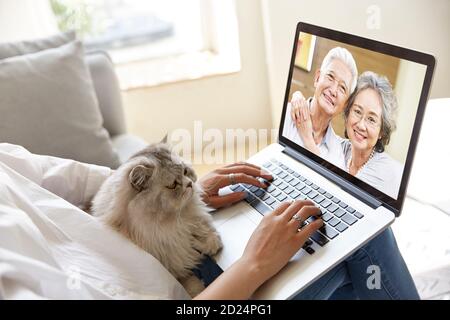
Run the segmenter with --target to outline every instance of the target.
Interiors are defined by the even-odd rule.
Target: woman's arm
[[[258,287],[277,273],[303,245],[313,232],[320,228],[323,224],[322,220],[318,219],[299,230],[300,221],[293,219],[294,214],[304,221],[313,215],[317,215],[319,211],[311,201],[297,201],[292,203],[284,203],[272,212],[264,217],[250,238],[242,257],[223,273],[201,293],[194,299],[249,299]]]
[[[258,269],[258,266],[252,264],[242,259],[240,259],[224,272],[202,292],[193,299],[196,300],[242,300],[249,299],[253,293],[264,281]]]

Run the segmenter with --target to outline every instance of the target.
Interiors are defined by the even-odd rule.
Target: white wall
[[[449,60],[450,54],[449,34],[450,28],[450,0],[435,0],[431,1],[423,0],[344,0],[340,1],[330,0],[311,1],[303,0],[262,0],[267,53],[271,94],[272,116],[273,126],[277,128],[283,102],[295,29],[297,21],[303,21],[385,42],[392,43],[422,51],[433,53],[438,61],[430,98],[450,97],[450,88],[449,84],[450,66]],[[367,10],[372,5],[378,6],[381,19],[379,29],[368,29],[367,24],[369,16]]]
[[[193,132],[193,124],[195,120],[203,120],[203,129],[216,128],[223,132],[228,128],[270,128],[271,124],[269,93],[262,22],[260,0],[238,0],[236,4],[238,19],[242,70],[238,73],[170,84],[161,86],[124,92],[123,96],[128,127],[131,132],[138,134],[149,142],[162,138],[166,133],[179,128],[186,128]]]
[[[423,80],[426,72],[426,68],[424,65],[404,60],[401,59],[397,76],[395,91],[397,98],[399,108],[396,120],[397,129],[392,133],[390,143],[387,145],[386,150],[389,154],[402,163],[405,163],[415,117],[417,112],[418,102],[420,98]]]
[[[57,25],[48,0],[0,0],[0,42],[8,42],[44,37],[54,34],[58,31]]]

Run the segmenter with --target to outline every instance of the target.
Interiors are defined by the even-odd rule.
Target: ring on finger
[[[230,173],[228,176],[231,186],[232,185],[236,184],[235,178],[235,174],[234,173]]]
[[[298,221],[300,224],[302,221],[300,215],[297,214],[297,213],[291,218],[294,220]]]

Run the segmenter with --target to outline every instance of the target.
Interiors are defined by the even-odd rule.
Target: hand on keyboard
[[[318,208],[314,206],[311,201],[295,201],[291,203],[284,202],[276,209],[265,215],[260,223],[253,233],[248,242],[241,259],[250,267],[254,267],[258,272],[258,276],[260,280],[264,281],[276,274],[305,243],[313,233],[323,226],[323,221],[319,218],[306,225],[299,231],[299,226],[302,222],[319,213]]]
[[[217,209],[234,203],[242,200],[247,197],[247,193],[242,190],[234,190],[237,192],[222,196],[217,195],[220,188],[240,183],[255,186],[259,188],[267,188],[268,184],[264,183],[264,179],[268,181],[272,180],[272,175],[266,171],[255,165],[247,163],[241,162],[240,163],[236,163],[217,169],[209,173],[200,179],[199,183],[203,191],[202,198],[205,203],[210,206]]]
[[[262,189],[253,185],[241,184],[236,184],[230,187],[233,192],[240,193],[246,190],[247,194],[245,201],[262,215],[266,215],[279,206],[282,201],[309,199],[313,201],[316,206],[320,208],[325,225],[316,232],[312,234],[311,239],[320,246],[326,245],[329,241],[334,239],[341,233],[345,231],[351,226],[364,217],[364,215],[346,204],[338,198],[317,185],[308,179],[274,158],[262,165],[263,167],[272,172],[274,178],[267,189]],[[308,253],[312,254],[315,250],[304,248]],[[314,220],[310,218],[307,222]]]

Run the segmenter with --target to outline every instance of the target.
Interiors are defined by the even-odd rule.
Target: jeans
[[[293,300],[330,299],[338,300],[349,299],[384,299],[394,300],[420,299],[418,293],[408,269],[402,257],[391,229],[387,229],[353,254],[295,296]],[[208,286],[222,271],[210,257],[205,257],[202,263],[194,273]],[[379,278],[375,278],[378,272]]]

